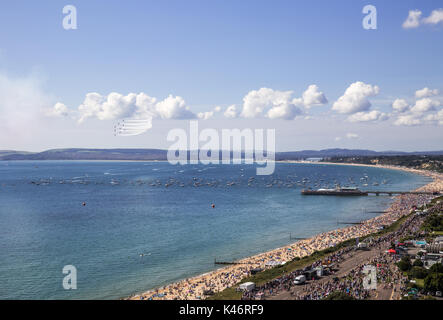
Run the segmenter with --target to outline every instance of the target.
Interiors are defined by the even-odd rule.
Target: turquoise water
[[[0,299],[116,299],[214,269],[214,258],[230,260],[252,255],[290,243],[289,234],[295,237],[305,237],[337,228],[337,221],[354,221],[371,218],[392,202],[391,196],[347,197],[301,196],[300,192],[304,185],[314,187],[333,187],[335,183],[358,186],[362,189],[411,190],[424,184],[430,179],[401,171],[373,168],[327,165],[277,163],[273,176],[256,176],[254,165],[197,165],[173,166],[164,162],[154,162],[20,161],[0,163]],[[65,265],[74,265],[77,269],[77,290],[64,290],[62,286],[63,275],[62,270]]]

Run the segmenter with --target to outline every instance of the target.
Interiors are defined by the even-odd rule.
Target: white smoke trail
[[[152,126],[152,117],[147,119],[123,119],[118,121],[118,122],[114,127],[114,136],[132,136],[141,134],[149,130]]]

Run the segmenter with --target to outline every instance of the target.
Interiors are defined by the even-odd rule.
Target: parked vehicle
[[[294,284],[298,285],[303,284],[306,282],[306,277],[303,275],[299,275],[301,276],[297,276],[294,281]]]

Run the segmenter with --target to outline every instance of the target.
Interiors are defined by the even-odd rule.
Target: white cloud
[[[215,106],[217,107],[214,107],[213,111],[201,112],[200,111],[197,115],[197,118],[204,120],[207,120],[213,118],[214,114],[219,112],[221,111],[221,107],[219,106]]]
[[[359,135],[354,133],[347,133],[346,136],[346,138],[351,139],[355,139],[359,138]]]
[[[424,99],[417,100],[411,110],[414,113],[422,113],[430,111],[435,110],[435,108],[440,106],[440,102],[439,101],[428,98],[422,98]]]
[[[143,93],[139,93],[136,97],[136,116],[134,117],[139,118],[154,117],[157,112],[156,109],[157,100],[155,97],[151,97],[146,94],[142,92]]]
[[[69,115],[69,110],[67,106],[62,103],[58,102],[53,106],[53,108],[49,110],[47,110],[46,114],[47,116],[60,117],[65,117]]]
[[[435,122],[439,124],[439,125],[443,125],[443,109],[438,112],[433,114],[431,114],[425,117],[425,120],[431,122]]]
[[[410,107],[406,100],[402,99],[397,99],[392,103],[392,107],[395,112],[399,113],[403,113],[409,110]]]
[[[124,95],[119,93],[113,92],[105,97],[98,93],[93,92],[86,94],[84,101],[77,109],[76,115],[80,123],[89,118],[95,118],[101,120],[112,120],[124,118],[139,118],[186,119],[197,118],[205,120],[212,118],[217,112],[221,112],[221,107],[217,106],[211,111],[201,112],[194,114],[185,103],[184,99],[178,96],[169,96],[165,99],[160,101],[142,92],[137,94],[131,93]],[[267,117],[271,119],[293,119],[302,112],[299,106],[304,106],[309,107],[326,103],[327,99],[316,85],[310,85],[303,95],[298,106],[291,98],[292,91],[280,91],[267,88],[263,88],[251,91],[243,98],[243,107],[240,115],[246,118]],[[224,113],[224,116],[228,118],[234,118],[239,116],[235,105],[231,105]],[[60,105],[56,109],[51,110],[51,115],[60,114],[65,114],[65,109]]]
[[[308,109],[313,106],[317,106],[322,105],[328,102],[323,92],[320,91],[317,85],[314,84],[309,86],[303,93],[301,98],[291,98],[293,91],[280,91],[267,88],[261,88],[258,90],[251,90],[243,99],[243,108],[240,116],[247,118],[255,118],[265,116],[271,119],[285,119],[289,120],[293,119],[298,115],[303,113],[302,107]]]
[[[0,73],[0,120],[3,134],[3,138],[0,138],[0,144],[5,138],[8,144],[13,136],[15,140],[22,136],[28,136],[41,125],[44,118],[44,114],[53,107],[55,101],[54,97],[46,92],[43,88],[44,81],[39,75],[35,74],[28,75],[21,77],[11,77],[5,74]]]
[[[419,115],[413,114],[410,114],[406,115],[400,115],[394,123],[395,125],[400,126],[413,126],[420,125],[422,122]]]
[[[197,114],[197,116],[198,118],[203,120],[207,120],[213,117],[214,113],[213,111],[208,111],[210,112],[201,112]]]
[[[407,18],[404,22],[402,26],[406,29],[415,28],[419,27],[422,24],[431,24],[436,25],[442,22],[443,22],[443,9],[441,8],[433,10],[429,16],[421,19],[422,13],[420,10],[410,10]]]
[[[166,119],[190,119],[195,118],[195,114],[190,111],[186,105],[185,101],[182,97],[169,95],[166,99],[157,103],[156,106],[156,110],[160,117]]]
[[[334,140],[338,142],[339,141],[341,140],[341,137],[335,137],[335,139]]]
[[[88,118],[95,117],[100,120],[111,120],[126,117],[130,117],[136,108],[136,94],[131,93],[126,96],[114,92],[105,97],[97,93],[93,92],[87,94],[82,104],[77,108],[80,115],[79,123]]]
[[[313,106],[326,104],[328,101],[325,96],[323,92],[320,91],[318,86],[314,84],[308,86],[307,90],[303,93],[302,97],[302,101],[303,105],[307,108],[309,108]]]
[[[400,125],[409,126],[415,126],[428,123],[440,123],[440,117],[441,113],[437,112],[433,114],[428,114],[431,112],[437,110],[437,108],[443,105],[443,103],[436,98],[428,98],[438,95],[439,91],[436,89],[430,89],[426,87],[416,91],[415,95],[417,99],[412,107],[403,99],[396,99],[392,106],[394,111],[398,116],[394,124],[400,126]]]
[[[228,107],[224,113],[224,116],[227,118],[235,118],[239,115],[237,115],[236,106],[234,105],[232,105]]]
[[[416,98],[422,98],[429,97],[433,96],[438,95],[439,91],[436,89],[434,89],[432,90],[426,87],[420,90],[417,90],[415,94]]]
[[[381,120],[379,121],[386,120],[389,116],[385,113],[381,112],[377,110],[371,110],[373,111],[365,112],[358,112],[349,116],[347,121],[354,122],[363,122],[376,121]]]
[[[280,91],[267,88],[262,88],[258,90],[251,90],[243,99],[243,108],[241,113],[241,117],[250,118],[262,117],[264,113],[267,109],[266,116],[271,119],[275,119],[279,118],[286,119],[293,119],[296,115],[301,113],[301,111],[291,100],[292,91]]]
[[[443,9],[441,8],[439,9],[433,10],[429,17],[423,19],[423,23],[430,24],[437,24],[441,22],[443,22]]]
[[[403,28],[408,29],[413,28],[417,28],[420,24],[420,20],[422,13],[420,10],[410,10],[407,18],[403,23]]]
[[[182,97],[170,95],[162,101],[157,102],[156,98],[151,97],[144,93],[135,94],[131,93],[125,96],[119,93],[113,92],[107,96],[103,96],[98,93],[93,92],[87,94],[83,103],[78,108],[79,122],[82,122],[88,118],[96,118],[100,120],[113,120],[123,118],[145,118],[158,117],[164,119],[187,119],[196,118],[195,114],[190,111]]]
[[[294,104],[287,103],[283,103],[273,107],[267,112],[266,116],[271,119],[282,119],[291,120],[295,118],[298,115],[302,113],[300,109],[295,106]]]
[[[265,109],[280,105],[289,103],[290,97],[292,95],[292,91],[279,91],[268,88],[262,88],[258,90],[253,90],[248,93],[243,99],[243,109],[240,115],[246,118],[254,118],[260,116],[262,116]]]
[[[347,88],[345,92],[333,105],[332,110],[342,114],[352,114],[358,112],[366,111],[370,109],[371,105],[368,99],[368,97],[376,96],[379,92],[379,87],[368,84],[359,81],[354,83],[353,83]]]

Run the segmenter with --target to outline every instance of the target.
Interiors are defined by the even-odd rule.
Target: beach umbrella
[[[393,249],[389,249],[388,252],[392,254],[395,254],[397,252]]]

